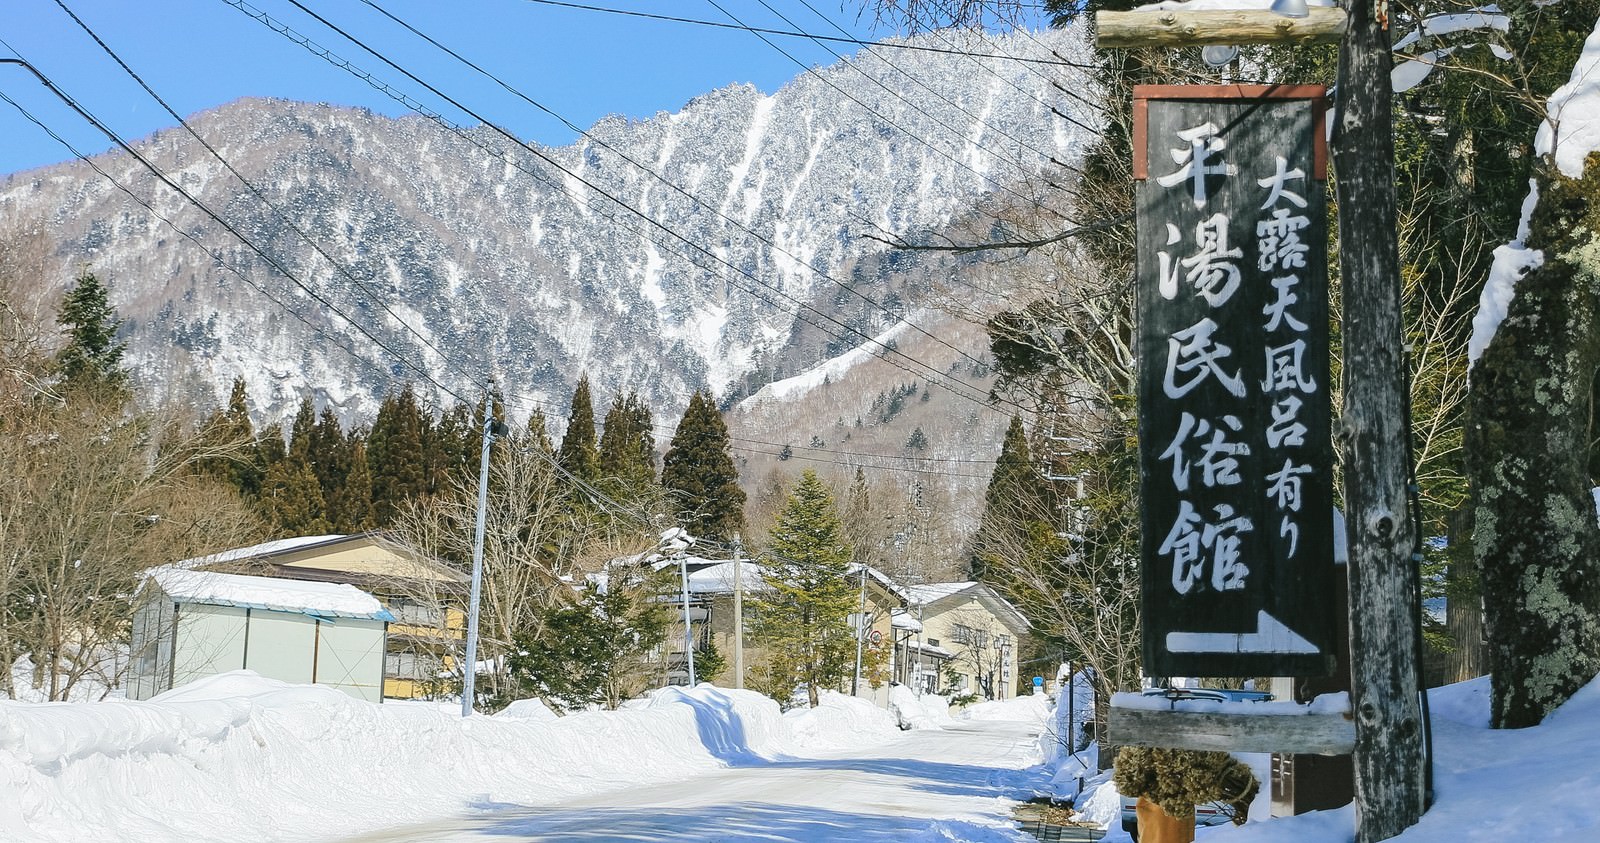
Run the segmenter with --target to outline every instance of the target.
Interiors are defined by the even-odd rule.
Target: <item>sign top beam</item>
[[[1101,49],[1205,46],[1211,45],[1335,43],[1343,37],[1348,22],[1343,9],[1314,7],[1305,18],[1292,18],[1263,10],[1213,11],[1186,11],[1168,10],[1096,13],[1097,47]]]

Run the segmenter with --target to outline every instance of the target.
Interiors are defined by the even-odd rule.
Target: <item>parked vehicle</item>
[[[1187,700],[1209,700],[1223,702],[1266,702],[1275,698],[1268,692],[1249,690],[1198,688],[1150,688],[1142,692],[1147,697],[1163,697],[1172,701],[1175,707],[1177,702]],[[1195,806],[1196,828],[1220,825],[1231,821],[1234,813],[1232,807],[1216,801]],[[1122,829],[1138,840],[1136,807],[1137,799],[1122,795],[1120,804]]]

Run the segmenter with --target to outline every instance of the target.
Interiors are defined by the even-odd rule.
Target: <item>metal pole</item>
[[[733,610],[734,634],[733,638],[734,652],[735,689],[744,689],[743,609],[742,562],[742,543],[740,535],[736,530],[732,537],[734,581],[734,606]]]
[[[1067,663],[1068,685],[1067,689],[1068,709],[1068,722],[1067,729],[1068,733],[1069,753],[1076,754],[1078,745],[1077,730],[1077,722],[1075,712],[1075,693],[1076,677],[1070,659]]]
[[[867,567],[862,565],[860,574],[861,578],[859,604],[855,627],[856,646],[855,661],[851,695],[857,697],[861,677],[866,621],[865,603],[866,589]]]
[[[473,711],[479,620],[486,514],[486,503],[490,454],[495,428],[494,407],[492,398],[485,402],[485,416],[480,459],[480,471],[476,512],[465,658],[463,669],[462,717],[468,717]]]
[[[685,654],[687,659],[688,681],[687,686],[691,688],[696,685],[695,667],[694,663],[692,626],[690,619],[689,595],[687,577],[687,553],[679,552],[678,556],[682,587],[682,598],[683,620],[685,628]]]

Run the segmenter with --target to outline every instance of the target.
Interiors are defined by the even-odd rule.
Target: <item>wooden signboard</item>
[[[1320,86],[1139,86],[1134,101],[1140,373],[1141,510],[1145,673],[1155,676],[1309,676],[1330,673],[1333,665],[1332,465],[1326,255],[1324,91]]]

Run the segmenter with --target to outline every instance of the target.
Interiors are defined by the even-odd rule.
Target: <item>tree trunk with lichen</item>
[[[1497,728],[1534,726],[1600,672],[1600,529],[1591,492],[1590,453],[1596,438],[1593,389],[1600,359],[1600,157],[1592,154],[1584,178],[1573,180],[1553,171],[1540,178],[1538,204],[1526,246],[1543,250],[1544,263],[1520,279],[1506,318],[1473,370],[1466,448],[1476,498],[1474,545],[1481,577],[1492,684],[1492,721]]]

